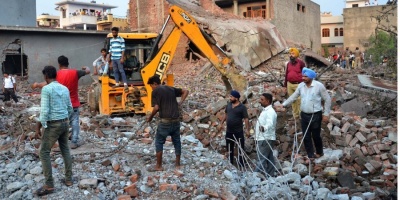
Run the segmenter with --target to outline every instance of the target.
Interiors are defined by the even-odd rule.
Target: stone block
[[[98,179],[93,178],[91,179],[82,179],[79,183],[79,188],[83,189],[92,188],[96,188],[98,183]]]
[[[357,188],[356,187],[354,182],[354,178],[351,172],[342,172],[338,174],[337,179],[339,183],[339,185],[343,187],[347,187],[351,189]]]

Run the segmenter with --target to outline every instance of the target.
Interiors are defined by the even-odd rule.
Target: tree
[[[372,16],[372,18],[376,20],[377,24],[374,35],[370,37],[371,48],[367,50],[367,54],[372,56],[372,60],[375,64],[379,64],[383,62],[384,57],[387,57],[387,69],[391,71],[397,76],[397,22],[397,1],[392,1],[389,5],[383,6],[382,9],[377,16]]]

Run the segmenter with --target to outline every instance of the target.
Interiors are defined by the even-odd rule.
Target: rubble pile
[[[254,172],[254,165],[257,161],[255,142],[251,139],[246,140],[246,169],[239,170],[226,159],[224,131],[218,133],[217,129],[227,103],[226,92],[218,72],[204,61],[200,60],[195,63],[176,64],[169,72],[175,74],[176,86],[188,89],[190,93],[183,106],[184,114],[181,128],[182,152],[181,169],[175,169],[174,164],[175,159],[174,148],[169,138],[164,147],[163,163],[164,171],[154,171],[150,170],[155,163],[155,154],[154,139],[157,120],[146,124],[144,116],[109,117],[93,114],[85,103],[81,106],[81,138],[86,142],[83,146],[71,150],[74,163],[73,168],[74,186],[66,187],[61,181],[64,177],[63,159],[58,151],[51,152],[56,193],[48,195],[48,199],[129,199],[133,198],[148,199],[344,199],[384,199],[389,197],[397,187],[397,128],[396,119],[384,117],[361,117],[352,112],[343,112],[337,102],[338,98],[332,98],[334,104],[328,124],[323,126],[324,155],[311,163],[304,157],[305,153],[303,145],[299,148],[303,138],[299,122],[293,120],[290,110],[278,113],[277,144],[275,152],[278,172],[275,177],[270,177],[265,174]],[[39,199],[32,193],[45,182],[38,153],[41,140],[34,137],[35,124],[40,108],[40,92],[30,90],[28,83],[18,85],[22,88],[18,93],[21,98],[20,104],[0,102],[1,120],[5,131],[0,134],[0,199]],[[248,88],[242,99],[246,104],[253,128],[255,124],[261,107],[258,97],[264,92],[272,93],[275,99],[281,102],[285,99],[286,91],[278,82],[283,80],[285,55],[278,55],[256,69],[241,72],[249,81]],[[354,75],[350,72],[340,72],[336,71],[327,71],[322,82],[329,85],[329,93],[334,97],[339,93],[345,101],[356,97],[343,89],[346,85],[355,84]],[[86,102],[86,94],[90,87],[84,86],[80,88],[81,102]]]

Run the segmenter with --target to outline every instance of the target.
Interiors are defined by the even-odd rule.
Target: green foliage
[[[324,57],[327,58],[329,57],[329,50],[327,45],[322,45],[322,46],[324,53]]]
[[[370,47],[366,52],[367,55],[372,55],[372,61],[375,65],[383,63],[382,62],[385,55],[388,59],[387,65],[388,69],[390,69],[395,73],[397,73],[397,35],[387,33],[387,32],[382,31],[378,31],[376,35],[371,36],[369,39],[370,43]]]

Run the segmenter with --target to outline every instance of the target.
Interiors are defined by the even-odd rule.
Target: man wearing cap
[[[290,60],[287,64],[286,71],[284,86],[285,87],[287,88],[288,95],[291,96],[297,88],[298,86],[302,81],[302,70],[305,66],[305,64],[302,60],[298,59],[299,55],[299,50],[296,48],[290,48],[289,51],[290,56]],[[300,98],[299,98],[292,103],[292,111],[294,118],[298,119],[300,115]]]
[[[303,82],[299,84],[298,88],[296,90],[284,103],[275,107],[285,107],[294,101],[299,97],[301,97],[301,103],[300,107],[301,113],[301,122],[302,130],[304,137],[304,142],[308,157],[308,158],[312,159],[317,158],[323,156],[323,146],[322,139],[320,135],[321,129],[321,124],[322,120],[324,123],[328,122],[328,118],[330,111],[331,99],[326,89],[322,83],[312,79],[316,78],[316,73],[312,70],[307,68],[303,68],[302,72],[303,76],[302,75]],[[324,100],[324,109],[323,109],[321,101]],[[313,141],[316,151],[316,155],[314,152]]]
[[[238,149],[239,165],[240,167],[244,167],[243,155],[244,153],[244,143],[243,120],[244,120],[246,128],[246,135],[249,136],[250,130],[247,108],[239,101],[240,97],[240,93],[238,91],[232,90],[230,96],[230,101],[227,105],[225,111],[225,117],[223,118],[219,127],[220,131],[225,121],[227,122],[226,137],[226,143],[227,151],[229,154],[229,159],[232,164],[236,163],[234,157],[234,151],[235,143],[240,144],[240,148]]]

